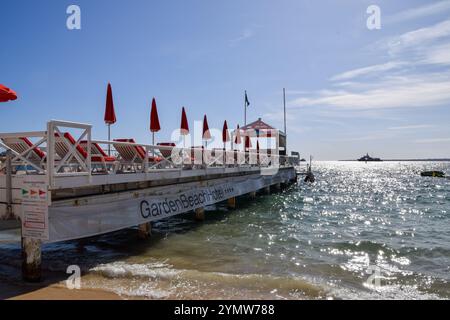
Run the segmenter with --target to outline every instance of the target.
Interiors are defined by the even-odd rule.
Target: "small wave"
[[[134,278],[138,277],[142,278],[144,277],[149,278],[168,279],[173,278],[179,274],[179,272],[171,268],[171,266],[167,264],[163,263],[137,264],[128,264],[124,262],[113,262],[115,263],[103,264],[95,267],[89,270],[91,272],[100,274],[107,278]]]
[[[165,263],[129,264],[123,261],[100,265],[91,269],[91,275],[101,276],[109,280],[108,286],[102,279],[96,279],[95,284],[103,289],[112,291],[122,296],[137,298],[163,299],[170,298],[192,298],[195,292],[194,298],[210,298],[211,296],[219,298],[236,298],[279,299],[283,298],[288,299],[297,298],[319,299],[327,296],[326,289],[298,277],[285,277],[257,274],[236,274],[182,269],[178,270]],[[150,283],[145,279],[151,279]]]

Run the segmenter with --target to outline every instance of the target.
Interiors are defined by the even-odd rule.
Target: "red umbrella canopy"
[[[242,143],[241,139],[240,128],[238,124],[237,127],[237,131],[235,140],[235,144],[240,144]]]
[[[114,124],[116,121],[116,117],[114,107],[112,92],[111,84],[109,83],[108,82],[106,101],[105,111],[104,120],[106,124]]]
[[[180,124],[181,135],[188,135],[189,133],[189,127],[187,117],[184,106],[182,109],[181,126]]]
[[[151,110],[150,125],[150,131],[153,132],[157,132],[161,130],[158,114],[156,103],[155,97],[154,99],[153,97]]]
[[[17,95],[16,92],[9,88],[1,84],[0,85],[0,102],[5,102],[12,101],[17,99]]]
[[[203,126],[203,139],[206,140],[210,140],[211,138],[211,137],[208,124],[207,117],[208,116],[204,115]]]
[[[227,121],[225,120],[224,122],[222,135],[222,139],[225,144],[227,142],[230,141],[230,135],[228,129]]]

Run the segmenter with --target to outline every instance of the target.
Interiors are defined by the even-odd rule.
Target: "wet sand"
[[[0,299],[3,300],[78,300],[121,300],[126,299],[112,292],[99,289],[86,288],[78,289],[68,289],[66,286],[64,281],[57,282],[49,281],[45,281],[41,283],[32,284],[19,281],[6,281],[2,280],[0,283]]]
[[[120,296],[110,292],[99,290],[90,289],[70,290],[60,285],[52,285],[47,287],[23,294],[21,294],[14,296],[9,300],[124,300]]]

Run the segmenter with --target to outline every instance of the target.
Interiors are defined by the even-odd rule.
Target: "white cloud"
[[[386,46],[390,54],[395,55],[402,52],[407,49],[418,46],[426,45],[434,41],[450,36],[450,20],[446,20],[432,26],[419,29],[405,33],[399,36],[388,39],[379,43],[382,47]]]
[[[419,75],[404,77],[389,77],[375,83],[366,84],[366,89],[361,91],[337,90],[320,91],[310,97],[296,99],[291,103],[295,106],[330,106],[345,109],[363,110],[374,109],[399,108],[422,107],[439,106],[450,102],[450,75],[430,74],[432,75]]]
[[[450,138],[431,138],[429,139],[420,139],[413,141],[416,143],[435,143],[450,142]]]
[[[410,130],[423,129],[435,127],[434,125],[426,124],[417,124],[419,125],[414,125],[398,126],[387,128],[390,130]]]
[[[450,103],[450,69],[444,67],[450,64],[450,19],[434,25],[418,29],[381,41],[385,45],[377,48],[387,50],[396,56],[396,60],[347,71],[331,77],[333,89],[320,90],[294,100],[293,105],[298,106],[325,106],[358,111],[377,110],[391,108],[402,108],[440,106]],[[428,67],[432,65],[441,65],[440,73],[432,73]]]
[[[421,62],[421,63],[428,64],[433,64],[450,65],[450,42],[445,44],[432,47],[425,53],[425,57]]]
[[[254,30],[249,28],[248,28],[244,30],[240,36],[234,39],[230,40],[230,45],[233,46],[234,46],[243,41],[253,37],[255,34]]]
[[[387,17],[384,20],[385,23],[396,23],[411,20],[428,16],[436,14],[440,14],[446,11],[450,10],[450,0],[441,1],[436,3],[429,4],[419,7],[414,8],[407,10],[401,12]]]
[[[391,61],[386,63],[374,65],[366,67],[350,70],[334,76],[329,80],[335,81],[342,80],[346,80],[366,75],[371,75],[399,68],[405,65],[407,62],[397,61]]]

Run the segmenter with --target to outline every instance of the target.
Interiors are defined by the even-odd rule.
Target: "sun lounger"
[[[79,158],[82,161],[86,160],[88,156],[88,152],[82,146],[81,142],[77,144],[71,133],[65,132],[62,137],[57,133],[55,133],[55,152],[61,159],[73,164],[77,164],[81,165]],[[107,164],[113,164],[117,159],[113,157],[104,156],[103,154],[91,154],[91,163],[93,166],[100,165],[107,171]],[[75,153],[69,154],[69,147],[72,147],[75,146]],[[79,159],[74,155],[76,154]]]
[[[26,137],[9,137],[7,138],[2,138],[3,143],[14,151],[27,161],[38,167],[42,168],[44,167],[44,163],[46,159],[46,155],[38,146],[32,147],[35,145]]]
[[[162,156],[166,159],[170,159],[172,155],[172,150],[176,145],[175,143],[171,142],[167,143],[159,143],[156,145],[166,147],[173,147],[171,148],[160,148],[159,150]]]
[[[96,163],[100,162],[103,166],[104,168],[111,167],[111,165],[116,163],[117,161],[116,157],[112,156],[108,156],[108,155],[98,143],[92,143],[91,141],[91,156],[92,162]],[[82,140],[84,141],[80,141],[80,145],[87,154],[87,140]],[[114,171],[116,170],[115,166],[114,168],[113,166]]]
[[[122,167],[127,166],[132,167],[135,171],[138,167],[139,164],[141,167],[145,160],[146,151],[142,146],[138,145],[131,145],[136,143],[134,139],[114,139],[113,141],[119,143],[114,143],[113,145],[115,149],[119,155],[119,160]],[[155,156],[148,156],[148,160],[150,164],[156,164],[162,161],[163,159],[159,157]]]
[[[204,146],[192,146],[191,149],[191,157],[190,161],[195,165],[203,165],[203,158]]]
[[[117,159],[113,156],[108,156],[108,154],[102,149],[98,143],[92,143],[91,141],[91,155],[94,157],[102,157],[108,161],[114,161]],[[85,140],[81,141],[80,140],[80,145],[86,152],[87,154],[87,143],[89,143]]]

